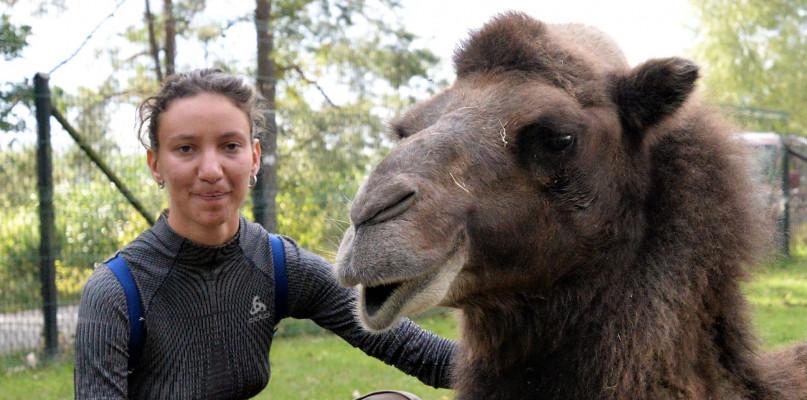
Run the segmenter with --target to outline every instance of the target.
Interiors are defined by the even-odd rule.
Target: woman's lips
[[[217,192],[210,192],[197,194],[197,196],[206,201],[215,201],[223,198],[230,193],[226,192],[221,192],[215,191]]]

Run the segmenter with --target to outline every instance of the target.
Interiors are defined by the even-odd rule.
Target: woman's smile
[[[232,192],[213,191],[215,192],[196,193],[194,195],[206,201],[215,201],[222,200]]]

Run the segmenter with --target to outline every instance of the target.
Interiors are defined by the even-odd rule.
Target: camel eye
[[[576,131],[571,129],[565,121],[547,117],[542,119],[535,123],[526,126],[519,132],[519,138],[522,139],[524,144],[533,143],[526,148],[531,148],[531,151],[555,153],[561,153],[570,148],[575,143],[575,136],[572,132]]]
[[[545,148],[546,149],[552,152],[560,152],[570,147],[574,142],[574,136],[569,134],[556,134],[552,133],[543,137],[542,143]]]

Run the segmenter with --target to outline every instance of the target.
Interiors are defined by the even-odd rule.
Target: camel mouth
[[[375,284],[361,287],[358,312],[363,325],[370,331],[379,332],[389,329],[402,317],[410,313],[419,311],[417,295],[422,293],[424,287],[428,286],[430,279],[426,277],[418,277],[410,279],[380,284]]]
[[[446,297],[452,284],[467,260],[466,252],[453,252],[443,263],[441,268],[430,268],[427,272],[391,282],[360,285],[357,313],[362,324],[369,331],[379,332],[387,330],[394,326],[400,318],[427,310],[441,303]]]
[[[377,315],[377,314],[384,304],[402,284],[398,282],[396,283],[382,284],[380,285],[365,287],[363,292],[364,304],[364,309],[368,316],[372,317]]]

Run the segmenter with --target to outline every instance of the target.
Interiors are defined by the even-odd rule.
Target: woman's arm
[[[127,399],[127,382],[128,340],[129,332],[126,299],[121,285],[106,265],[99,265],[90,277],[82,290],[75,340],[76,346],[74,381],[76,399]]]
[[[456,349],[456,343],[424,330],[410,320],[405,318],[392,329],[383,333],[373,334],[363,329],[356,318],[354,309],[356,294],[354,290],[342,287],[336,281],[330,264],[326,260],[303,249],[296,248],[295,251],[287,251],[287,258],[290,298],[290,312],[293,317],[311,319],[316,323],[340,336],[353,346],[359,348],[366,353],[391,365],[431,386],[439,388],[449,388],[452,362]],[[298,254],[297,260],[292,258]]]

